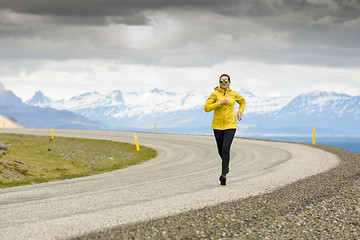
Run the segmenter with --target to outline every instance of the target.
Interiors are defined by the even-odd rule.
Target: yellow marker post
[[[313,128],[313,144],[315,144],[315,128]]]
[[[154,133],[156,133],[156,123],[154,123]]]
[[[139,143],[138,142],[138,138],[136,133],[134,133],[134,135],[136,146],[137,151],[140,151]]]
[[[52,135],[52,139],[54,139],[54,128],[51,129]]]
[[[5,121],[3,121],[3,128],[5,128]]]

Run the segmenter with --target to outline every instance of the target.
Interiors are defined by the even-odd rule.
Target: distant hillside
[[[0,115],[0,129],[1,127],[4,128],[23,128],[25,127],[20,124],[18,122],[15,118],[11,117],[7,117],[7,116]]]

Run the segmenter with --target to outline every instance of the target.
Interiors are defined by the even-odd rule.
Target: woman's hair
[[[220,81],[221,77],[226,76],[228,79],[230,83],[231,81],[230,80],[230,76],[227,74],[222,74],[219,78]]]

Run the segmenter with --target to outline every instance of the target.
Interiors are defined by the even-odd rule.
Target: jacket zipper
[[[225,122],[226,110],[226,106],[224,106],[224,110],[223,119],[223,130],[225,130]],[[226,94],[226,90],[225,88],[224,97]]]

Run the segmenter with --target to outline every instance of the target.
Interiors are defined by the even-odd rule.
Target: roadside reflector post
[[[134,133],[134,135],[136,146],[137,151],[140,151],[139,143],[138,142],[138,138],[136,133]]]
[[[314,145],[315,143],[315,128],[313,128],[313,141],[312,141]]]
[[[154,124],[154,133],[156,133],[156,121]]]
[[[51,131],[52,135],[51,136],[53,140],[54,138],[54,128],[52,128]]]

